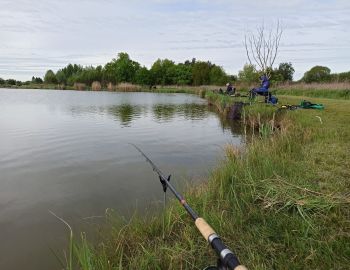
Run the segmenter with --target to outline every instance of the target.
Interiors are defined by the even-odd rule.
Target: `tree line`
[[[150,69],[131,59],[127,53],[121,52],[113,59],[103,66],[100,65],[96,67],[90,66],[84,66],[76,64],[69,64],[56,72],[48,70],[43,78],[33,76],[31,81],[23,82],[12,79],[5,80],[0,78],[0,85],[13,85],[20,86],[24,84],[56,84],[72,86],[76,83],[82,83],[90,86],[94,82],[99,82],[105,86],[110,83],[114,84],[123,83],[129,83],[147,86],[156,85],[184,85],[188,86],[211,85],[223,85],[228,82],[237,83],[237,82],[249,84],[258,83],[260,73],[253,64],[246,64],[237,76],[227,74],[222,67],[214,64],[209,61],[198,61],[194,58],[181,63],[177,63],[168,59],[159,59],[154,62]],[[336,73],[332,73],[328,67],[320,66],[315,66],[305,73],[300,81],[307,83],[318,82],[350,82],[350,72]],[[293,82],[294,69],[291,63],[280,63],[278,67],[268,71],[272,83]]]
[[[47,71],[44,77],[44,83],[71,85],[75,83],[83,83],[89,85],[96,81],[106,85],[110,83],[116,84],[121,83],[130,83],[142,85],[195,85],[216,84],[220,85],[234,79],[234,78],[226,73],[223,68],[210,62],[196,61],[196,59],[188,60],[183,63],[176,64],[174,61],[167,59],[159,59],[153,63],[150,69],[131,59],[127,53],[119,53],[117,57],[103,66],[99,66],[95,67],[91,66],[84,67],[76,64],[70,64],[54,73],[51,69]]]

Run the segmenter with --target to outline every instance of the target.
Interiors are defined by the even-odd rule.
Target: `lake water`
[[[223,147],[227,144],[241,144],[241,138],[237,128],[224,122],[216,113],[209,110],[206,101],[196,96],[181,94],[126,93],[0,89],[0,269],[62,269],[53,253],[62,257],[63,251],[67,246],[67,231],[63,224],[47,211],[51,210],[74,226],[76,230],[84,230],[93,223],[100,223],[107,207],[114,209],[121,215],[128,217],[136,210],[142,213],[161,206],[163,195],[160,183],[150,166],[140,154],[128,143],[133,143],[140,147],[164,172],[172,173],[172,181],[182,192],[186,185],[194,184],[206,178],[211,170],[223,157]]]

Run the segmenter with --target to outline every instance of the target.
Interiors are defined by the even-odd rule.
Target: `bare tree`
[[[267,31],[266,30],[263,22],[262,26],[258,27],[256,33],[250,33],[245,36],[244,44],[249,62],[252,66],[257,66],[263,74],[270,78],[273,64],[274,64],[278,52],[280,41],[283,31],[279,21],[278,20],[275,30],[271,29]]]

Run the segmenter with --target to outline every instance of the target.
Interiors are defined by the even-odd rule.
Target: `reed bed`
[[[117,91],[126,92],[136,92],[141,90],[142,88],[141,86],[129,83],[120,83],[115,86],[115,87]]]

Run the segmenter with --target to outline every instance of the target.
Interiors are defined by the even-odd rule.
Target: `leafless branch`
[[[270,78],[272,68],[277,56],[281,38],[283,30],[279,21],[278,20],[275,31],[271,30],[266,34],[264,22],[260,27],[257,28],[256,33],[250,33],[245,35],[244,44],[247,56],[249,63],[253,66],[257,66],[263,74]]]

